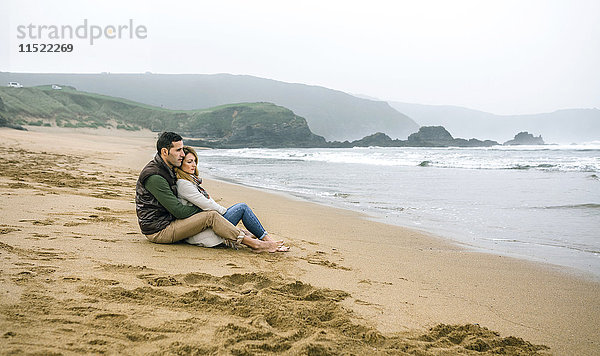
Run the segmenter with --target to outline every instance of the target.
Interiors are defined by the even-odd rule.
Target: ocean
[[[567,267],[600,280],[600,142],[582,145],[502,146],[487,148],[383,148],[379,147],[336,149],[225,149],[199,150],[199,170],[205,175],[249,186],[283,192],[311,201],[365,213],[375,220],[425,231],[452,240],[471,249]]]

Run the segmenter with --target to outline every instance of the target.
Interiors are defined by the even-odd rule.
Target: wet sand
[[[154,156],[155,133],[34,128],[27,132],[1,128],[0,149],[4,157],[0,167],[0,354],[65,354],[88,353],[167,354],[359,354],[479,354],[484,353],[582,355],[600,355],[600,283],[557,267],[469,251],[444,240],[415,231],[371,221],[355,212],[331,208],[276,194],[207,179],[204,186],[224,207],[240,201],[250,204],[272,236],[286,240],[292,248],[289,253],[255,254],[248,250],[206,249],[184,244],[160,245],[149,243],[140,232],[135,215],[134,186],[139,170]]]

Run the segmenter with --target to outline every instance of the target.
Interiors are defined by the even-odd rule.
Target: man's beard
[[[177,168],[181,167],[182,163],[183,160],[176,160],[178,159],[170,160],[168,158],[169,163],[174,167],[178,167]]]

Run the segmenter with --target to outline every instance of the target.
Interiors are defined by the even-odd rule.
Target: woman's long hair
[[[194,174],[190,174],[182,170],[178,167],[175,167],[175,171],[177,179],[184,179],[194,183],[199,192],[203,194],[207,199],[210,199],[210,195],[206,191],[205,189],[201,187],[202,179],[197,176],[199,175],[197,165]],[[193,154],[196,164],[198,164],[198,158],[197,154],[194,149],[188,146],[184,146],[183,150],[186,156],[189,153]]]
[[[197,166],[196,167],[195,171],[193,175],[183,171],[180,167],[175,167],[175,171],[177,179],[184,179],[192,182],[196,184],[201,184],[201,179],[197,176],[199,175]],[[192,148],[188,146],[183,146],[183,150],[186,156],[190,153],[193,154],[196,164],[197,165],[198,163],[198,157],[196,151]]]

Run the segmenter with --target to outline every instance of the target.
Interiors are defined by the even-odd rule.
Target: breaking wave
[[[279,163],[296,161],[383,166],[394,166],[440,168],[499,170],[507,169],[514,170],[533,170],[567,172],[588,172],[595,173],[600,172],[600,150],[583,150],[579,148],[546,148],[549,146],[528,146],[520,149],[502,147],[489,149],[479,148],[388,148],[375,147],[342,149],[257,149],[199,150],[198,155],[214,156],[239,159],[258,160],[265,162]]]

